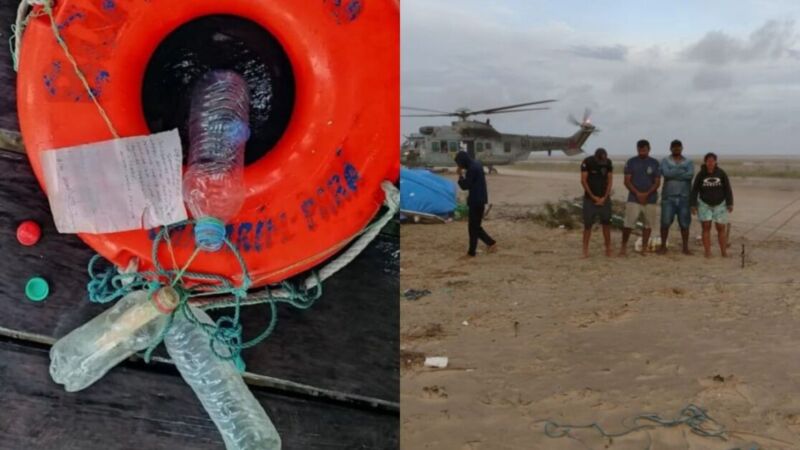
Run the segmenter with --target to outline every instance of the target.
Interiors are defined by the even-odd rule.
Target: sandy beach
[[[695,239],[700,230],[693,224],[691,245],[695,256],[649,254],[610,259],[602,256],[601,235],[593,235],[590,259],[580,259],[580,230],[548,228],[527,218],[543,203],[581,196],[578,173],[515,166],[499,168],[501,174],[488,177],[492,210],[484,227],[500,243],[498,252],[460,261],[466,250],[466,221],[435,225],[403,225],[401,232],[401,292],[412,289],[432,291],[416,301],[401,299],[401,415],[403,448],[458,449],[787,449],[800,448],[800,265],[800,181],[790,178],[732,177],[735,201],[731,258],[723,259],[715,247],[713,259],[705,259]],[[688,404],[698,405],[727,429],[726,439],[698,436],[685,426],[652,429],[609,440],[590,430],[572,432],[572,438],[553,439],[545,436],[543,419],[566,424],[598,423],[610,432],[624,431],[623,420],[646,412],[672,419]],[[423,367],[424,356],[447,356],[450,364],[444,369]],[[624,200],[621,177],[616,177],[614,199]],[[675,227],[669,237],[674,249],[680,238]],[[619,248],[620,232],[611,233],[615,250]]]

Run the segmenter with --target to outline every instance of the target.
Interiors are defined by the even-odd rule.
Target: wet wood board
[[[11,341],[0,340],[0,401],[3,406],[0,416],[0,448],[9,450],[36,449],[61,450],[113,449],[126,450],[134,448],[153,450],[193,449],[198,450],[224,449],[221,437],[190,389],[182,380],[173,366],[153,367],[141,365],[127,365],[114,370],[92,387],[77,393],[67,393],[50,380],[48,370],[49,359],[46,348],[37,348]],[[331,402],[315,401],[271,390],[254,388],[253,392],[281,434],[284,449],[311,449],[398,448],[397,419],[391,415]]]

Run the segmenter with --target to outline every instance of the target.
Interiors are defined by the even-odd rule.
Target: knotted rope
[[[244,366],[240,356],[242,350],[253,347],[267,338],[277,326],[277,305],[282,302],[299,309],[309,309],[322,296],[322,282],[347,265],[374,239],[383,227],[396,213],[399,207],[399,191],[388,181],[381,185],[386,195],[385,202],[386,210],[382,216],[359,232],[358,238],[346,251],[318,271],[314,271],[302,282],[296,285],[287,281],[266,288],[257,295],[248,298],[248,290],[251,283],[245,262],[237,248],[225,237],[225,246],[234,254],[241,268],[242,283],[237,286],[224,276],[186,270],[197,255],[197,249],[182,269],[178,269],[169,236],[170,227],[184,226],[195,221],[186,221],[161,228],[154,239],[151,255],[154,267],[153,271],[137,271],[121,273],[113,265],[100,272],[96,266],[100,258],[97,254],[91,259],[87,267],[90,277],[87,287],[90,301],[97,303],[108,303],[119,299],[135,290],[146,289],[151,295],[162,286],[172,286],[180,297],[179,305],[170,315],[166,325],[144,354],[148,362],[152,353],[169,330],[174,314],[181,314],[208,333],[210,349],[219,358],[234,361],[242,371]],[[269,304],[270,320],[263,330],[255,337],[243,342],[240,318],[241,307],[256,304]],[[213,325],[201,322],[194,315],[188,305],[208,310],[234,307],[234,314],[221,316]],[[162,242],[166,243],[173,265],[173,269],[164,269],[158,258],[158,251]],[[196,282],[191,288],[187,288],[182,281],[183,277],[189,278]]]

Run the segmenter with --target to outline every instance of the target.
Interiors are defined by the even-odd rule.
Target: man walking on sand
[[[664,255],[667,251],[667,241],[670,227],[677,216],[681,234],[683,254],[691,255],[689,248],[689,230],[691,222],[690,199],[691,187],[694,170],[693,162],[682,155],[682,143],[678,140],[673,140],[670,145],[671,155],[664,158],[661,163],[660,170],[664,180],[662,192],[661,219],[661,245],[657,252]]]
[[[589,245],[592,229],[596,217],[600,221],[604,240],[606,256],[612,256],[610,237],[611,204],[610,195],[613,182],[612,163],[608,157],[605,149],[599,147],[592,156],[585,158],[581,165],[581,183],[584,189],[583,210],[584,231],[583,236],[583,258],[589,258]]]
[[[479,239],[488,246],[487,252],[493,252],[496,248],[496,243],[481,226],[488,198],[488,192],[483,167],[480,162],[472,159],[463,149],[456,154],[455,161],[458,167],[458,183],[462,190],[468,190],[467,204],[469,209],[468,220],[469,240],[468,257],[476,257],[477,244]]]
[[[639,216],[643,215],[644,228],[642,235],[642,247],[641,254],[645,255],[648,246],[653,224],[655,224],[658,213],[657,192],[660,185],[660,166],[657,160],[649,156],[651,146],[647,140],[642,139],[637,142],[637,156],[630,159],[626,162],[624,169],[624,183],[629,192],[625,212],[620,256],[625,256],[630,235],[638,220]]]

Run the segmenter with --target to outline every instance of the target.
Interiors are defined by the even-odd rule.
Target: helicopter
[[[568,121],[580,128],[576,133],[568,137],[537,136],[501,133],[492,126],[489,117],[485,121],[471,120],[471,116],[501,114],[545,110],[550,109],[546,107],[527,107],[555,102],[557,100],[542,100],[473,111],[463,108],[450,112],[414,107],[400,107],[404,110],[422,112],[426,114],[402,114],[401,117],[458,117],[450,126],[421,126],[419,132],[406,136],[401,146],[401,163],[408,167],[455,167],[454,156],[457,151],[464,150],[472,157],[482,162],[488,169],[490,173],[496,172],[495,166],[511,164],[528,158],[532,151],[547,151],[549,156],[553,150],[562,150],[568,157],[583,153],[582,147],[592,133],[599,131],[591,122],[589,108],[585,110],[583,118],[580,122],[572,115],[568,116]]]

